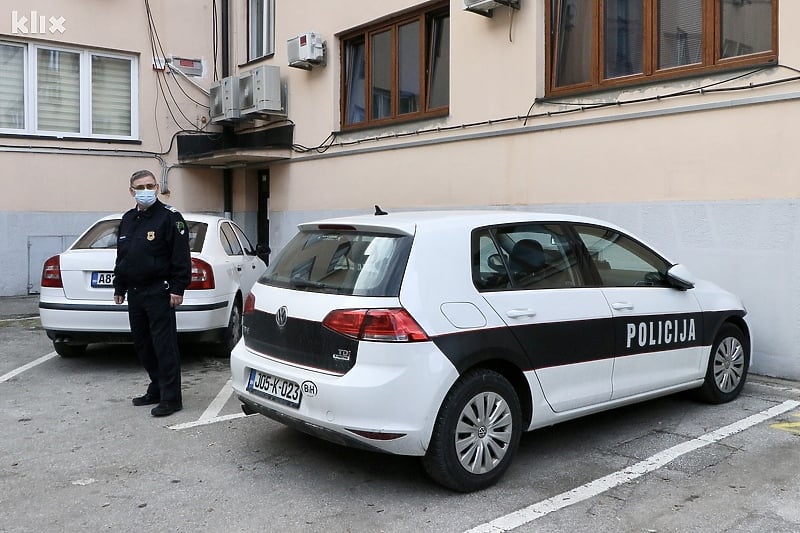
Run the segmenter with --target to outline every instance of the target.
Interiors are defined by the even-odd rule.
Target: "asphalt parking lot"
[[[36,299],[0,297],[0,487],[0,532],[55,531],[365,531],[519,532],[549,531],[689,532],[693,531],[800,532],[800,383],[751,376],[739,400],[717,407],[696,402],[686,395],[672,396],[524,434],[516,460],[498,486],[467,495],[447,491],[429,481],[416,459],[361,452],[316,440],[257,415],[244,417],[230,392],[228,363],[197,347],[185,347],[183,354],[184,410],[164,419],[152,418],[147,407],[133,407],[129,401],[148,385],[130,346],[96,345],[79,359],[63,359],[54,354],[36,316]]]

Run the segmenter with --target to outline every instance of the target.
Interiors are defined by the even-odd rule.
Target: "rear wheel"
[[[750,357],[750,351],[749,340],[740,328],[732,324],[725,324],[721,327],[712,347],[704,383],[699,391],[702,399],[715,404],[724,403],[735,399],[740,393],[745,383],[749,367]]]
[[[242,308],[240,300],[237,297],[232,307],[227,328],[221,344],[221,356],[229,357],[230,353],[241,338],[242,334]]]
[[[480,490],[494,484],[504,473],[512,460],[518,446],[522,430],[522,423],[520,403],[515,390],[502,375],[487,369],[479,369],[465,374],[453,387],[446,397],[439,411],[427,453],[423,459],[423,465],[427,473],[437,482],[451,489],[463,492]]]
[[[55,352],[60,356],[66,358],[78,357],[84,354],[86,350],[87,346],[86,344],[68,344],[61,342],[54,342],[53,344]]]

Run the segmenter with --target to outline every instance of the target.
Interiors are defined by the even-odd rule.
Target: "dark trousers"
[[[141,288],[129,288],[128,293],[128,308],[130,325],[137,357],[151,379],[147,391],[149,395],[159,398],[163,402],[182,403],[181,389],[180,358],[177,338],[175,309],[171,307],[169,291],[161,284]]]

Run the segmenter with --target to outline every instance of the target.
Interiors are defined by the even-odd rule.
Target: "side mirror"
[[[695,285],[695,278],[686,267],[680,264],[675,264],[666,273],[667,278],[672,286],[680,290],[685,290],[693,288]]]
[[[265,243],[260,243],[256,245],[256,254],[263,262],[268,264],[268,260],[271,250],[269,246]]]

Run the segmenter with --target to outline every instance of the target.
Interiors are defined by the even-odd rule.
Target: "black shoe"
[[[156,406],[151,411],[152,416],[157,417],[167,416],[172,414],[182,409],[182,404],[179,402],[161,402]]]
[[[151,396],[149,393],[143,395],[132,399],[133,406],[142,406],[156,404],[160,401],[158,397]]]

